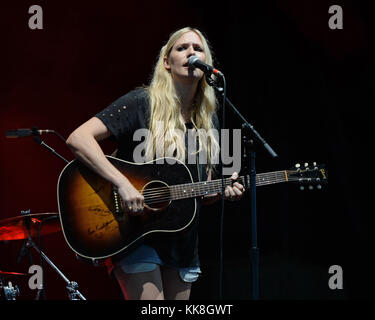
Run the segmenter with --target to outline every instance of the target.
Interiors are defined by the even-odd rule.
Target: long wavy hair
[[[201,39],[206,58],[205,62],[211,66],[213,62],[211,50],[208,42],[200,31],[190,27],[186,27],[176,31],[170,36],[168,41],[161,49],[151,80],[150,84],[147,88],[150,97],[151,113],[149,127],[151,134],[146,140],[145,151],[146,158],[153,159],[161,155],[172,156],[184,162],[186,158],[185,137],[186,129],[184,120],[181,113],[181,102],[176,92],[171,73],[164,67],[164,57],[168,58],[173,47],[177,40],[185,33],[191,31],[195,32]],[[193,153],[202,152],[206,155],[207,163],[207,170],[213,167],[219,153],[219,149],[218,136],[214,134],[212,118],[217,106],[215,93],[212,87],[208,85],[204,76],[203,76],[198,84],[190,121],[195,129],[199,140],[198,144],[199,149]]]

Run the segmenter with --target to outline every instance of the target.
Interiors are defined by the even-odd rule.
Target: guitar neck
[[[222,179],[215,179],[217,180],[199,182],[193,183],[170,186],[171,198],[173,200],[196,197],[213,194],[220,193],[222,190]],[[273,184],[287,182],[288,180],[288,175],[286,170],[257,174],[256,177],[256,186],[260,186]],[[246,175],[238,178],[237,181],[241,184],[246,186],[250,184],[250,175]],[[227,177],[224,181],[224,188],[232,185],[232,179]]]

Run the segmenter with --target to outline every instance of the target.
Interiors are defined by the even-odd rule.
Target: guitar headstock
[[[307,185],[309,190],[313,190],[315,185],[318,190],[322,189],[322,186],[328,183],[328,172],[324,165],[318,165],[314,161],[311,166],[306,162],[303,167],[297,163],[294,169],[287,171],[288,181],[295,182],[300,184],[300,190],[304,190]]]

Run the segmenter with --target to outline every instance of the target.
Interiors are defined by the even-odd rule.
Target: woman
[[[169,150],[171,156],[183,161],[187,158],[186,137],[175,132],[187,133],[187,129],[202,129],[204,133],[218,126],[215,112],[216,102],[214,91],[206,82],[202,71],[188,66],[188,58],[193,55],[211,65],[212,57],[207,41],[198,29],[184,28],[172,33],[166,45],[162,47],[154,72],[152,80],[148,87],[134,90],[119,99],[75,130],[68,138],[67,143],[77,158],[110,182],[116,187],[128,214],[133,215],[143,214],[144,198],[129,181],[108,161],[97,142],[112,135],[117,138],[118,146],[117,157],[133,162],[138,142],[133,141],[133,133],[138,129],[147,128],[151,133],[145,142],[144,154],[147,159],[154,159],[164,151]],[[179,233],[151,237],[126,254],[112,257],[108,267],[116,278],[126,299],[189,299],[191,286],[201,272],[199,267],[197,227],[198,218],[190,226]],[[215,135],[209,135],[209,139],[204,139],[200,132],[195,153],[204,152],[207,156],[207,163],[201,173],[196,165],[191,168],[197,179],[210,179],[214,171],[213,157],[219,152],[219,145]],[[232,187],[225,188],[225,198],[233,200],[241,198],[245,188],[234,180]],[[217,200],[220,195],[201,200],[208,202]],[[232,180],[237,179],[237,173],[233,173]]]

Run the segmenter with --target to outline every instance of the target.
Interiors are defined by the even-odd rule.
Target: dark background
[[[279,160],[273,160],[261,148],[257,150],[257,172],[263,172],[289,168],[296,163],[312,162],[325,163],[329,170],[329,185],[320,190],[300,191],[297,185],[283,184],[258,188],[258,245],[260,249],[260,298],[265,299],[373,299],[372,253],[373,214],[372,201],[372,107],[374,103],[374,25],[370,22],[375,10],[365,1],[262,1],[245,3],[238,1],[219,2],[209,1],[184,2],[174,1],[20,1],[3,1],[1,5],[1,71],[0,146],[0,219],[18,216],[23,209],[34,213],[57,212],[56,186],[58,177],[65,163],[29,138],[5,139],[5,130],[20,128],[53,129],[66,138],[75,128],[123,94],[140,85],[147,84],[159,51],[171,32],[185,26],[197,27],[206,35],[214,50],[216,66],[226,74],[228,96],[233,103],[279,154]],[[224,252],[223,297],[227,299],[251,299],[251,265],[248,253],[251,237],[249,198],[245,197],[240,203],[227,203],[224,221]],[[69,279],[77,281],[86,299],[119,300],[121,296],[114,279],[110,278],[103,267],[95,267],[76,259],[60,232],[42,237],[44,251]],[[220,206],[214,205],[203,212],[201,218],[201,258],[203,275],[193,287],[191,299],[218,299],[219,220]],[[23,241],[0,241],[0,271],[28,272],[29,263],[26,257],[16,263]],[[67,299],[65,284],[47,264],[45,268],[46,299]],[[28,8],[35,3],[43,8],[43,30],[30,30],[28,26]],[[344,30],[330,30],[328,8],[334,4],[343,6]],[[330,265],[339,265],[343,268],[344,290],[329,290]],[[69,161],[73,156],[63,142],[56,135],[45,135],[42,139]],[[36,293],[27,287],[27,277],[11,278],[21,289],[20,300],[34,299]],[[239,128],[240,124],[231,111],[227,110],[228,128]],[[102,146],[109,154],[116,146],[106,141]],[[33,263],[39,264],[39,256],[33,252]]]

